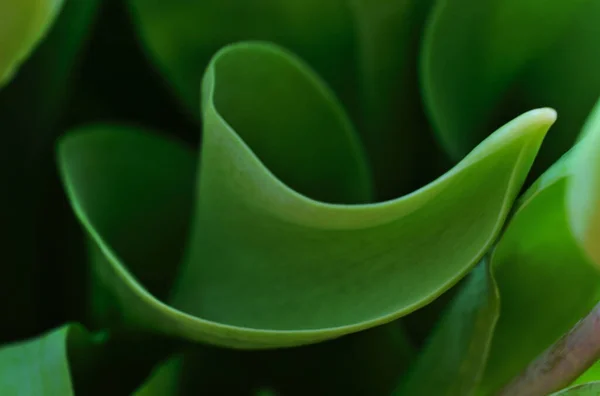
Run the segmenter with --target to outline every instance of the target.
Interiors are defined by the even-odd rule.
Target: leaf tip
[[[557,113],[555,109],[548,107],[544,107],[546,108],[542,108],[536,109],[531,111],[539,121],[545,125],[552,126],[550,125],[554,124],[557,118]]]

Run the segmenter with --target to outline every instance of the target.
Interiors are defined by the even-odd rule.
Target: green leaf
[[[490,357],[482,385],[482,394],[488,394],[497,390],[518,374],[539,354],[564,334],[591,310],[600,298],[600,275],[585,252],[588,228],[584,225],[595,222],[589,211],[595,206],[593,184],[599,176],[588,154],[599,146],[595,142],[600,131],[597,107],[583,132],[581,141],[534,184],[523,198],[492,255],[492,267],[497,281],[502,303],[500,317],[493,340]]]
[[[600,382],[591,382],[587,383],[573,386],[552,394],[551,396],[596,396],[600,394]]]
[[[187,218],[190,214],[176,198],[187,202],[188,159],[156,137],[131,132],[120,134],[99,130],[71,135],[63,140],[58,156],[69,196],[80,220],[95,243],[94,265],[128,323],[190,340],[244,348],[268,348],[313,343],[390,322],[430,302],[463,277],[482,256],[497,235],[555,113],[547,109],[534,110],[505,125],[444,176],[410,195],[380,204],[354,204],[369,201],[369,179],[357,138],[330,94],[298,59],[271,45],[244,42],[218,52],[206,73],[203,89],[204,138],[189,242],[181,266],[176,258],[161,261],[152,251],[167,243],[161,241],[174,235],[173,216]],[[158,301],[143,280],[144,267],[161,274],[174,270],[179,269],[169,300]],[[432,240],[436,240],[436,249],[429,248]]]
[[[440,141],[453,158],[458,159],[462,157],[492,131],[494,119],[505,96],[525,71],[557,41],[568,29],[580,12],[587,12],[592,0],[576,0],[567,2],[559,0],[442,0],[437,3],[426,31],[422,60],[422,86],[426,103]],[[528,108],[553,105],[545,94],[535,100],[520,102],[523,91],[517,88],[518,93],[512,98],[524,106],[518,106],[509,102],[509,108]],[[581,77],[581,84],[587,84],[586,78],[576,73],[552,74],[553,79],[545,81],[550,91],[559,80],[570,86]],[[576,104],[579,98],[576,91],[561,90],[561,96]],[[550,55],[572,65],[581,65],[562,53],[556,52]],[[546,63],[541,63],[530,73],[534,75],[546,67]],[[586,39],[590,43],[596,43],[593,32]],[[587,46],[588,53],[597,53],[595,46]],[[562,107],[556,107],[562,118],[563,111]],[[572,137],[578,132],[566,131]],[[569,38],[568,45],[573,45],[574,41]],[[547,91],[540,85],[535,87]],[[568,129],[573,125],[565,124]]]
[[[27,57],[46,33],[62,7],[63,0],[8,0],[0,3],[1,27],[0,34],[3,38],[0,48],[0,87],[11,79],[20,65]]]
[[[569,223],[576,239],[596,265],[600,266],[600,247],[598,243],[600,239],[600,108],[600,100],[599,100],[585,127],[581,140],[576,149],[576,153],[571,164],[572,172],[567,199]]]
[[[4,347],[0,351],[0,393],[7,395],[46,395],[50,396],[59,395],[69,396],[74,394],[69,364],[68,349],[75,344],[84,343],[87,336],[85,329],[75,325],[65,325],[38,338]]]
[[[472,272],[434,331],[425,348],[420,354],[416,363],[395,394],[400,395],[432,395],[461,396],[474,394],[483,374],[493,333],[499,314],[499,297],[493,276],[490,271],[489,260],[485,258]]]
[[[584,373],[578,378],[574,381],[572,385],[581,385],[590,382],[600,381],[600,361],[593,365]]]

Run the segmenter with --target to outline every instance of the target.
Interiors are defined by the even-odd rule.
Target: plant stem
[[[566,334],[546,350],[517,377],[499,392],[498,396],[542,396],[550,394],[568,385],[573,381],[600,358],[600,302],[593,309],[585,318],[581,320]]]

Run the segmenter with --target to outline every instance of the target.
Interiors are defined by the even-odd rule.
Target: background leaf
[[[485,369],[490,344],[499,313],[499,299],[495,282],[491,273],[488,258],[485,259],[472,271],[431,336],[424,350],[421,351],[414,366],[396,391],[394,395],[428,395],[432,394],[452,396],[464,396],[474,394]]]
[[[63,0],[46,0],[42,1],[30,0],[14,0],[12,1],[4,1],[0,6],[0,14],[3,20],[1,34],[4,38],[0,50],[0,86],[10,80],[19,66],[27,57],[36,45],[49,29],[63,4]]]
[[[530,0],[496,0],[483,2],[468,0],[442,0],[437,3],[427,28],[422,58],[422,86],[426,104],[440,141],[455,160],[461,158],[488,134],[515,114],[531,108],[549,106],[557,109],[561,120],[542,148],[534,169],[536,177],[561,156],[572,144],[595,100],[600,88],[598,76],[598,42],[593,38],[598,36],[597,16],[600,9],[599,2],[590,0],[562,1]]]
[[[0,349],[0,392],[9,395],[74,395],[74,390],[72,385],[68,357],[68,343],[79,342],[87,336],[84,330],[76,326],[66,325],[37,339],[11,345]],[[72,341],[73,337],[79,340]]]
[[[246,2],[209,0],[201,2],[173,1],[168,4],[155,0],[129,0],[135,24],[152,60],[158,65],[192,113],[196,116],[200,100],[199,88],[205,68],[216,52],[225,45],[242,40],[272,40],[292,49],[317,70],[320,76],[329,82],[340,93],[349,92],[356,73],[354,62],[348,62],[352,57],[352,45],[353,33],[351,12],[343,0],[330,1],[325,4],[316,0],[279,2],[271,0],[256,2]],[[220,25],[224,19],[229,21],[227,29],[222,29]]]
[[[421,37],[426,18],[434,1],[428,0],[353,0],[348,3],[353,13],[355,41],[353,45],[358,77],[359,118],[354,116],[372,167],[378,201],[395,198],[413,191],[433,179],[449,167],[447,159],[434,140],[432,131],[424,112],[418,85],[418,55],[421,45]]]

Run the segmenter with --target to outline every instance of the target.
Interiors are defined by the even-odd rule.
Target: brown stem
[[[600,358],[600,302],[593,309],[585,318],[581,320],[567,333],[545,351],[534,361],[517,377],[500,391],[498,396],[544,396],[556,391],[568,385],[573,381]]]

